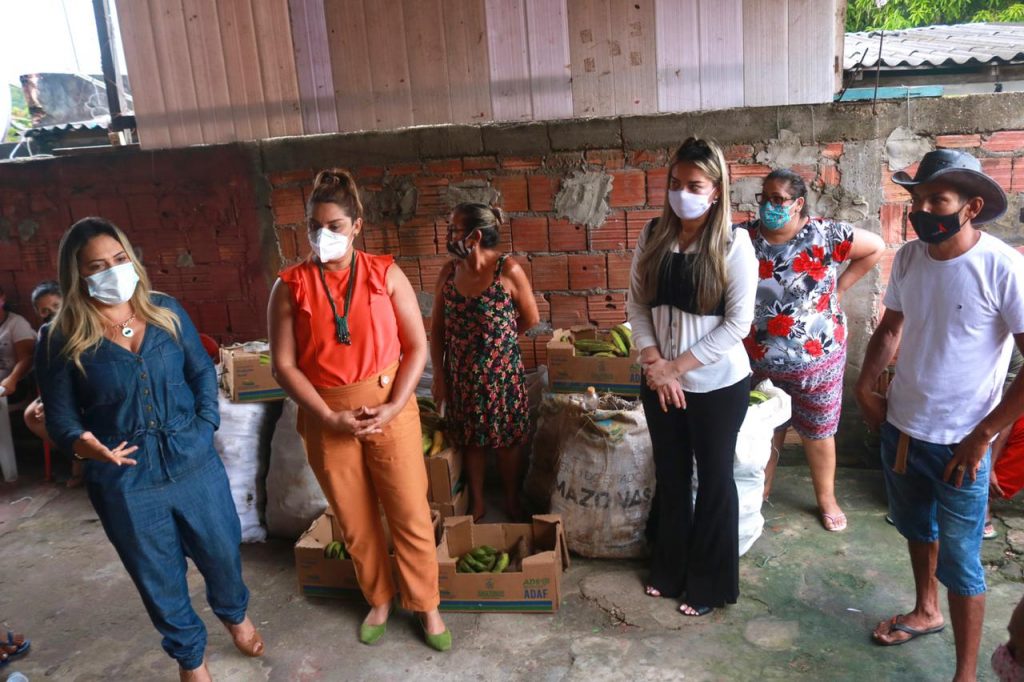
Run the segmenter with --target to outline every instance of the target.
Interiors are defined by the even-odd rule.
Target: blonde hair
[[[708,210],[705,226],[699,240],[693,272],[694,285],[697,291],[697,306],[702,313],[709,314],[718,306],[727,284],[726,257],[732,237],[728,169],[722,150],[715,142],[691,137],[684,142],[675,153],[669,167],[669,171],[682,162],[693,164],[712,180],[718,191],[717,200]],[[648,230],[645,247],[638,264],[641,275],[642,295],[647,302],[653,301],[657,293],[659,275],[664,262],[671,254],[679,236],[681,221],[671,208],[666,194],[662,215]]]
[[[354,221],[363,217],[363,207],[355,180],[348,171],[338,168],[333,168],[320,171],[316,176],[307,204],[307,217],[311,215],[315,204],[322,203],[332,203],[342,208],[350,219]]]
[[[153,303],[151,299],[152,290],[147,274],[124,233],[108,220],[96,217],[89,217],[76,221],[61,239],[58,255],[58,274],[63,303],[50,327],[60,331],[63,338],[62,354],[69,359],[85,374],[81,358],[83,354],[99,345],[109,324],[92,302],[86,283],[79,269],[78,259],[81,249],[93,239],[104,234],[119,242],[136,271],[139,281],[130,302],[136,317],[166,331],[177,341],[180,333],[180,320],[175,312]],[[54,337],[51,332],[48,341]]]

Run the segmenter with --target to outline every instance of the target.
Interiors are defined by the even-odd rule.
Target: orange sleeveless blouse
[[[356,383],[380,373],[400,358],[401,351],[397,319],[386,285],[386,272],[395,260],[389,255],[377,256],[356,250],[356,280],[348,316],[351,345],[340,344],[336,338],[334,317],[316,263],[311,259],[290,267],[280,273],[280,279],[288,285],[294,310],[294,330],[298,367],[316,388],[331,388]],[[339,315],[343,315],[351,267],[337,272],[325,270],[324,274]]]

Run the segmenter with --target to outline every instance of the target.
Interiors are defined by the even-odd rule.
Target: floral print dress
[[[747,224],[759,263],[759,280],[755,309],[755,318],[750,334],[744,342],[753,365],[776,370],[793,370],[811,363],[845,347],[846,333],[846,318],[839,305],[836,289],[840,265],[848,259],[853,240],[853,228],[849,224],[829,219],[813,218],[788,242],[774,246],[761,236],[756,221]]]
[[[453,269],[443,288],[445,366],[444,370],[448,388],[445,417],[448,423],[448,434],[457,445],[465,447],[509,447],[522,443],[527,435],[529,422],[527,394],[517,332],[518,311],[511,296],[499,280],[506,254],[498,258],[493,281],[487,289],[476,297],[465,297],[456,289]]]

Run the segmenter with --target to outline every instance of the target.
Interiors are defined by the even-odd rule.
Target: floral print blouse
[[[758,261],[759,280],[756,298],[754,322],[744,344],[754,366],[778,369],[796,369],[844,348],[846,339],[846,318],[840,307],[836,291],[840,266],[849,258],[853,236],[853,226],[836,220],[812,217],[790,241],[782,244],[771,244],[761,236],[757,219],[742,225],[749,231]]]

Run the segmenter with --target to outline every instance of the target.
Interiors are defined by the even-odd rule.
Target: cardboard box
[[[221,347],[220,351],[221,363],[223,370],[221,382],[230,399],[234,402],[253,402],[279,400],[285,397],[284,391],[273,377],[269,352],[251,352],[240,346]]]
[[[432,502],[445,503],[453,503],[457,494],[462,488],[463,456],[462,450],[450,447],[433,456],[424,458],[428,479],[428,500]]]
[[[585,393],[588,386],[594,386],[597,392],[631,396],[639,395],[642,377],[638,351],[634,346],[628,356],[611,358],[603,357],[577,356],[572,341],[560,341],[563,336],[569,335],[571,339],[586,338],[608,339],[608,332],[588,326],[578,326],[568,330],[556,329],[547,345],[547,363],[551,391],[559,393]]]
[[[438,550],[440,598],[440,609],[446,611],[502,612],[554,612],[559,608],[561,599],[561,574],[569,565],[569,557],[560,514],[534,516],[531,524],[474,524],[471,516],[463,516],[445,519],[444,532]],[[521,537],[525,538],[532,554],[522,561],[522,570],[500,573],[457,573],[456,564],[461,555],[480,545],[490,545],[501,551],[511,551]]]
[[[324,550],[331,541],[343,541],[340,525],[329,507],[303,534],[294,546],[299,592],[306,596],[351,599],[363,599],[355,573],[354,562],[350,559],[328,559],[324,557]],[[397,583],[397,565],[394,558],[390,533],[385,520],[385,531],[393,572]],[[435,543],[439,541],[441,519],[439,513],[431,511],[432,521],[435,533]]]
[[[464,487],[455,493],[451,502],[447,503],[438,502],[434,501],[430,502],[431,509],[439,512],[442,523],[448,518],[465,515],[468,511],[469,507],[469,493],[467,487]]]

